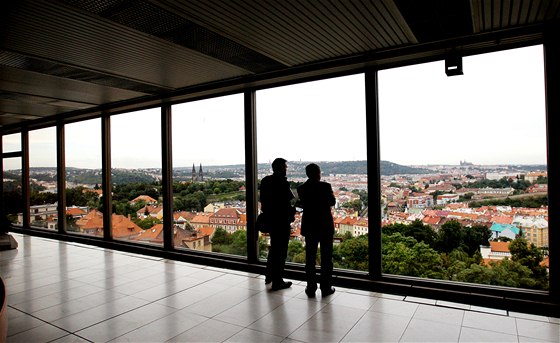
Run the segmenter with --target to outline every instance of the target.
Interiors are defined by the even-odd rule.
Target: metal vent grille
[[[143,83],[139,83],[129,80],[92,72],[73,67],[62,65],[17,54],[5,51],[0,51],[0,65],[3,65],[15,68],[32,71],[59,77],[68,78],[74,80],[89,82],[100,85],[124,89],[149,94],[159,94],[170,90],[169,89],[151,86]]]
[[[116,0],[105,3],[101,6],[96,0],[60,0],[67,4],[95,14],[120,24],[151,35],[158,37],[242,68],[255,73],[277,70],[285,67],[285,65],[192,22],[186,19],[143,0]]]

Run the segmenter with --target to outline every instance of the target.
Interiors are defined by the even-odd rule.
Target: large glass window
[[[257,92],[257,134],[259,181],[265,176],[272,173],[271,163],[277,156],[288,160],[288,179],[291,183],[293,192],[297,196],[296,187],[306,181],[305,166],[312,162],[318,164],[322,171],[322,180],[331,183],[336,197],[336,204],[332,210],[335,224],[334,267],[364,271],[368,271],[368,211],[366,145],[364,78],[363,74],[355,75],[264,90]],[[288,253],[288,262],[305,263],[305,240],[301,233],[301,213],[298,212],[292,226],[292,232]],[[266,249],[260,251],[261,258],[267,255]]]
[[[16,134],[11,134],[2,136],[2,145],[3,153],[17,152],[21,151],[21,134],[19,133],[14,133]]]
[[[80,122],[65,125],[66,190],[66,215],[67,231],[70,232],[103,237],[102,189],[101,122],[99,118]]]
[[[387,70],[379,72],[379,109],[383,215],[383,272],[409,276],[544,290],[548,289],[547,261],[548,249],[548,221],[546,136],[543,59],[542,45],[463,58],[464,75],[446,77],[443,61]]]
[[[44,129],[34,130],[29,132],[29,157],[30,197],[30,226],[44,228],[50,230],[57,230],[58,217],[57,171],[56,127],[49,127]]]
[[[215,252],[247,256],[246,215],[244,125],[243,94],[227,96],[172,106],[173,198],[173,244],[176,248]]]
[[[23,218],[22,178],[21,169],[21,157],[13,157],[11,158],[3,158],[3,203],[2,214],[10,222],[17,225],[21,225]],[[3,153],[17,152],[21,152],[21,134],[19,133],[2,136],[2,149]]]
[[[161,195],[161,108],[156,108],[111,116],[111,169],[113,188],[112,193],[112,235],[114,239],[148,244],[163,245],[163,232],[162,227],[163,207]]]

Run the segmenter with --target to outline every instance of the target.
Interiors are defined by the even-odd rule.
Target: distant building
[[[356,237],[362,235],[368,234],[368,218],[358,218],[353,227],[353,236]]]
[[[339,225],[339,233],[343,235],[348,232],[352,234],[354,234],[354,225],[358,220],[359,219],[351,216],[347,216],[349,217],[342,218],[344,219],[338,223]]]
[[[210,203],[204,207],[204,212],[207,213],[214,213],[221,209],[225,208],[225,204],[223,203]]]
[[[211,227],[201,227],[195,231],[189,236],[183,239],[181,247],[190,249],[194,250],[205,251],[212,251],[212,245],[211,240],[215,232],[215,229]]]
[[[47,227],[47,221],[50,217],[57,216],[58,212],[57,213],[58,203],[52,204],[36,205],[30,206],[30,223],[32,226]],[[18,212],[18,224],[21,225],[23,224],[23,214]]]
[[[459,195],[455,194],[443,194],[437,196],[436,203],[438,205],[446,205],[446,204],[459,201]]]
[[[229,232],[233,232],[237,231],[238,227],[238,223],[240,219],[241,215],[240,211],[234,208],[223,208],[210,215],[209,219],[209,223],[211,227],[216,228],[220,227]]]
[[[196,171],[195,166],[193,163],[192,174],[192,181],[195,182],[200,182],[204,181],[204,177],[202,167],[201,163],[200,165],[198,173]]]
[[[548,185],[546,184],[535,184],[531,186],[526,190],[529,193],[547,193],[548,191]]]
[[[530,182],[532,183],[538,180],[539,177],[543,178],[547,178],[547,172],[528,172],[524,177],[525,180]]]
[[[549,244],[548,239],[548,220],[542,217],[528,216],[514,216],[512,223],[521,229],[525,238],[531,243],[535,244],[538,248],[547,247]]]
[[[191,226],[192,226],[196,229],[210,226],[210,215],[212,214],[206,213],[197,213],[194,217],[190,222]]]
[[[131,204],[135,204],[141,201],[145,202],[147,204],[156,204],[157,202],[157,200],[147,195],[141,195],[130,201]]]
[[[145,206],[138,210],[137,213],[137,217],[140,219],[145,219],[149,217],[157,218],[158,219],[162,219],[163,215],[163,206],[159,205],[160,206],[152,205],[145,205]]]
[[[511,258],[511,254],[509,248],[509,242],[490,242],[490,246],[481,246],[480,251],[483,258],[486,262],[491,261],[503,260],[505,258]]]
[[[434,203],[432,195],[417,195],[415,196],[410,196],[407,200],[407,204],[409,209],[415,208],[420,209],[428,208],[433,206]]]
[[[513,225],[509,224],[502,224],[494,223],[490,228],[492,235],[492,239],[496,239],[500,237],[505,237],[509,238],[513,240],[514,239],[520,234],[521,230],[517,227]]]
[[[135,239],[143,230],[131,220],[130,216],[126,217],[122,215],[112,214],[111,222],[112,226],[112,234],[114,239]],[[76,224],[78,231],[84,234],[98,236],[103,236],[103,213],[94,209],[85,216],[77,220]]]

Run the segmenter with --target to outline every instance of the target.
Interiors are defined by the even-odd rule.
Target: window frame
[[[58,232],[43,232],[30,226],[29,147],[28,130],[37,128],[32,125],[21,127],[21,152],[0,152],[3,158],[16,154],[22,157],[23,226],[12,231],[64,240],[69,240],[121,250],[171,258],[186,261],[255,272],[264,272],[264,265],[258,258],[255,224],[257,209],[257,195],[256,90],[272,87],[359,73],[365,73],[367,158],[368,172],[368,194],[380,194],[378,80],[377,73],[380,69],[439,60],[445,56],[440,52],[421,60],[359,68],[341,73],[318,73],[314,76],[305,75],[296,81],[278,81],[259,88],[249,88],[244,91],[245,158],[247,203],[247,256],[243,257],[198,251],[178,251],[171,248],[172,228],[172,194],[171,108],[172,102],[155,105],[141,104],[132,109],[128,107],[127,112],[148,108],[160,108],[162,119],[161,131],[162,141],[162,172],[164,211],[164,247],[135,245],[115,241],[111,235],[111,196],[104,197],[104,238],[88,237],[79,237],[66,232],[64,225],[59,225]],[[552,311],[560,305],[560,232],[554,229],[560,227],[560,215],[556,209],[560,208],[559,197],[549,197],[549,211],[550,291],[546,292],[433,280],[422,280],[412,277],[385,275],[381,272],[381,226],[370,224],[380,222],[381,214],[380,197],[370,196],[370,216],[379,220],[369,220],[369,273],[335,270],[337,284],[347,287],[429,297],[433,297],[436,292],[439,299],[457,300],[467,296],[471,303],[486,306],[524,308],[539,303],[552,304]],[[560,65],[554,62],[560,60],[560,45],[553,30],[544,34],[544,56],[547,153],[548,161],[559,160],[560,135],[549,135],[550,124],[553,117],[560,115],[560,99],[554,95],[560,93]],[[110,116],[116,113],[93,113],[86,119],[101,116],[103,194],[111,194]],[[77,120],[58,118],[55,124],[57,128],[57,169],[59,191],[65,184],[64,146],[64,124]],[[560,179],[555,179],[560,173],[560,167],[548,163],[549,180],[548,193],[554,195],[560,194]],[[304,267],[289,264],[286,271],[288,277],[304,278]],[[188,101],[236,93],[228,90],[222,90],[209,96],[194,98]],[[65,205],[64,191],[59,192],[59,204]],[[37,127],[53,126],[53,122],[38,122]],[[2,135],[18,132],[13,130],[2,130]]]

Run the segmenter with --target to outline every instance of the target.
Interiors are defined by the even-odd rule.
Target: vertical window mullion
[[[560,100],[557,95],[560,93],[560,66],[557,64],[560,59],[560,44],[557,39],[560,32],[560,26],[552,27],[545,33],[544,52],[545,94],[547,142],[548,193],[549,219],[548,217],[549,229],[549,288],[551,297],[560,303],[560,233],[558,229],[560,226],[560,216],[557,211],[560,207],[560,197],[557,196],[560,192],[560,184],[558,163],[552,161],[558,161],[559,157],[558,147],[560,146],[560,136],[555,134],[550,134],[552,120],[560,115]]]
[[[66,176],[65,153],[65,129],[64,124],[60,119],[57,123],[57,174],[58,210],[58,217],[57,224],[59,233],[66,233]]]
[[[165,250],[169,250],[173,249],[173,190],[172,184],[173,180],[172,175],[172,145],[171,114],[172,110],[170,105],[165,105],[161,107],[161,118],[162,160],[162,180],[163,212],[163,245]]]
[[[105,240],[112,240],[112,198],[111,194],[112,190],[111,171],[111,140],[110,121],[110,117],[108,114],[104,114],[101,119],[102,149],[102,179],[103,201],[103,236]]]
[[[244,110],[245,132],[245,166],[246,188],[246,208],[247,242],[247,257],[248,261],[253,263],[258,261],[257,241],[258,237],[258,233],[255,226],[257,210],[257,172],[256,119],[256,93],[253,91],[248,91],[244,93]]]
[[[30,187],[29,164],[29,132],[28,128],[24,128],[21,133],[22,165],[22,207],[22,226],[24,229],[30,227]]]
[[[372,70],[365,73],[366,115],[367,164],[368,186],[368,197],[369,219],[368,224],[369,274],[371,279],[378,279],[382,277],[381,228],[381,197],[380,174],[379,124],[378,87],[378,74],[376,70]]]

